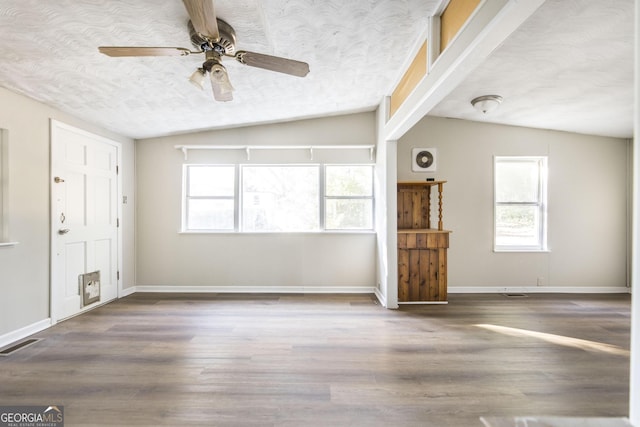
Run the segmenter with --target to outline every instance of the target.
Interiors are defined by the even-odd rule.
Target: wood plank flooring
[[[0,359],[0,405],[64,405],[66,426],[188,426],[483,426],[478,417],[555,416],[622,417],[628,414],[630,295],[534,295],[513,298],[500,295],[450,294],[449,305],[403,306],[398,310],[383,309],[371,295],[342,295],[134,294],[33,335],[42,340]],[[577,338],[582,346],[561,337]]]

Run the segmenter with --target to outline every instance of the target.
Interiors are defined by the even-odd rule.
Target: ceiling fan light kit
[[[206,74],[206,73],[203,68],[199,68],[194,71],[194,73],[190,76],[189,81],[194,85],[202,90],[204,89],[204,85]]]
[[[227,72],[224,66],[219,63],[214,63],[209,71],[212,88],[214,96],[214,99],[225,102],[233,99],[232,93],[234,89],[229,80]]]
[[[226,22],[216,17],[214,0],[182,0],[190,18],[188,25],[189,34],[192,43],[198,50],[194,51],[179,47],[133,47],[105,46],[99,47],[99,52],[112,57],[131,56],[187,56],[191,54],[205,54],[205,62],[189,77],[189,81],[203,90],[206,74],[209,73],[211,85],[215,100],[224,102],[233,100],[232,93],[234,89],[231,83],[226,69],[222,64],[222,57],[231,57],[245,65],[300,77],[306,76],[309,72],[309,65],[304,62],[258,53],[246,51],[236,51],[236,37],[234,29]]]
[[[483,95],[485,96],[480,96],[473,99],[471,101],[472,106],[481,113],[486,114],[496,110],[503,100],[502,96],[496,95]]]

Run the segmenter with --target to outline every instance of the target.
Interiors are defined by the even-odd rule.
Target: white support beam
[[[375,204],[376,216],[377,246],[377,283],[376,294],[382,305],[388,309],[398,309],[397,298],[397,219],[396,213],[397,209],[396,193],[397,183],[397,145],[395,141],[385,141],[382,137],[382,131],[389,108],[389,99],[385,98],[379,107],[376,114],[377,120],[377,130],[378,140],[376,166]]]
[[[396,200],[397,164],[397,141],[458,85],[543,4],[545,0],[484,0],[442,54],[435,58],[429,58],[428,73],[390,119],[384,123],[380,123],[387,118],[388,98],[382,99],[377,116],[378,124],[378,145],[386,144],[383,154],[385,158],[381,166],[385,168],[386,178],[386,207],[387,223],[378,232],[383,243],[380,248],[379,274],[387,308],[397,308],[397,253],[396,249],[397,235]],[[434,39],[433,32],[439,30],[439,19],[431,18],[428,39]],[[422,36],[416,45],[420,45],[425,41]],[[441,4],[441,10],[447,5],[445,0]],[[429,51],[435,47],[431,40]],[[406,67],[411,62],[413,55],[408,60]]]
[[[484,0],[455,38],[435,61],[427,74],[390,119],[384,128],[386,140],[398,140],[456,87],[543,4],[545,0]]]

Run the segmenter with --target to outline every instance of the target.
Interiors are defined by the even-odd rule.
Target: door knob
[[[58,232],[58,234],[63,235],[68,233],[69,231],[70,233],[70,229],[59,229]]]

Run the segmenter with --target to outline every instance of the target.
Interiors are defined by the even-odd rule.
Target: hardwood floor
[[[136,294],[63,322],[34,336],[43,340],[0,359],[0,405],[64,405],[66,426],[116,425],[121,426],[165,425],[248,426],[483,426],[478,418],[532,415],[620,417],[628,414],[630,295],[532,295],[525,297],[451,294],[449,305],[403,306],[398,310],[385,310],[370,295],[338,295]]]

